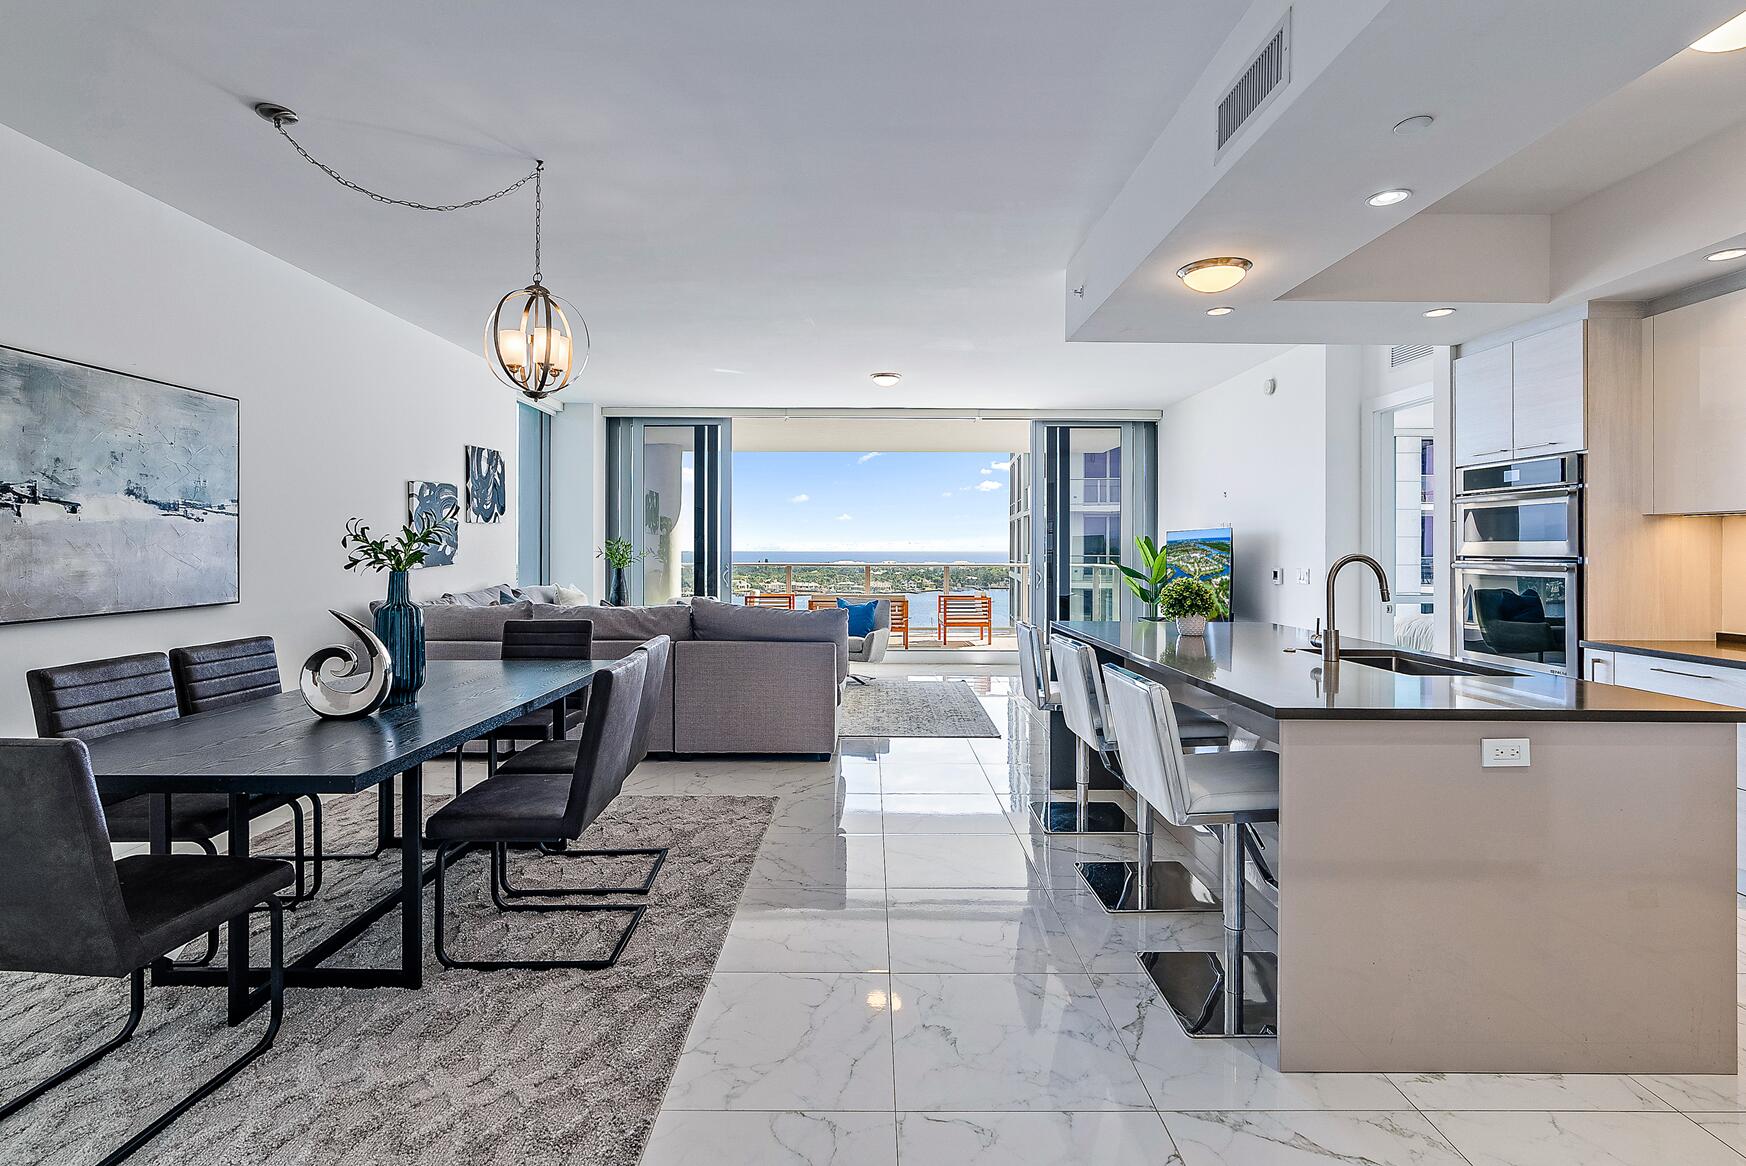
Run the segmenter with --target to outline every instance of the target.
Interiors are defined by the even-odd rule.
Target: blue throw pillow
[[[872,634],[875,629],[878,600],[861,603],[850,603],[838,597],[836,606],[848,610],[848,635],[856,637],[864,637]]]
[[[510,605],[518,601],[515,595],[508,591],[500,591],[499,597],[498,601],[499,605]]]

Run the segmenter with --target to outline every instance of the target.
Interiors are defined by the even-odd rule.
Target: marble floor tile
[[[886,898],[882,890],[772,890],[750,887],[742,898],[717,961],[716,972],[760,972],[789,971],[847,972],[884,972],[890,967]]]
[[[1412,1111],[1358,1113],[1338,1112],[1167,1112],[1162,1117],[1184,1166],[1450,1166],[1469,1166],[1424,1116]]]
[[[1173,913],[1108,913],[1090,892],[1077,892],[1064,899],[1060,888],[1055,888],[1056,905],[1077,951],[1090,972],[1135,972],[1139,953],[1153,951],[1221,951],[1224,939],[1222,915],[1217,911]],[[1271,951],[1277,948],[1277,936],[1259,920],[1251,917],[1244,938],[1250,950]]]
[[[699,1006],[663,1103],[666,1109],[801,1110],[891,1110],[894,1098],[889,978],[884,975],[817,973],[727,973],[714,974]]]
[[[1392,1074],[1389,1079],[1421,1110],[1507,1111],[1590,1110],[1624,1111],[1635,1110],[1653,1111],[1669,1109],[1652,1091],[1628,1076],[1612,1074],[1505,1074],[1463,1073],[1455,1074]]]
[[[858,835],[782,831],[765,835],[747,882],[748,889],[785,888],[799,890],[852,889],[882,889],[885,884],[884,838],[878,834]]]
[[[1010,834],[956,835],[917,834],[884,836],[887,886],[895,888],[1025,888],[1040,884],[1016,838]]]
[[[1411,1109],[1410,1103],[1384,1075],[1357,1073],[1281,1073],[1278,1068],[1278,1041],[1194,1039],[1187,1036],[1145,972],[1132,971],[1093,975],[1093,984],[1135,1063],[1156,1107],[1161,1110],[1315,1110],[1380,1111]]]
[[[895,1113],[790,1111],[748,1112],[663,1110],[659,1115],[639,1166],[809,1166],[897,1166]]]
[[[981,766],[973,762],[963,763],[919,761],[881,763],[881,787],[884,794],[939,794],[992,795],[993,789]]]
[[[1083,971],[1083,965],[1048,896],[1039,890],[986,889],[978,890],[892,890],[887,893],[892,970],[901,972],[970,973]]]
[[[1012,827],[1000,802],[992,793],[958,794],[923,793],[897,794],[888,792],[883,797],[883,828],[887,834],[1011,834]]]
[[[1735,1166],[1741,1166],[1742,1157],[1687,1116],[1674,1113],[1567,1112],[1465,1112],[1429,1111],[1425,1115],[1473,1166]]]
[[[882,742],[878,749],[881,765],[890,762],[929,761],[967,763],[975,763],[976,757],[967,738],[898,737],[877,739]]]
[[[898,1110],[1059,1110],[1150,1109],[1150,1100],[1087,976],[1040,974],[988,975],[942,975],[907,973],[892,975],[894,1051]]]
[[[904,1166],[1061,1166],[1070,1162],[1101,1166],[1176,1166],[1180,1161],[1158,1115],[1142,1111],[1069,1112],[1038,1112],[904,1113],[898,1119],[899,1152]]]
[[[772,831],[803,831],[815,833],[849,833],[878,834],[883,828],[880,797],[876,794],[843,793],[837,790],[824,790],[813,794],[781,797],[768,827]]]
[[[970,738],[971,751],[984,766],[1003,768],[1016,761],[1024,761],[1030,758],[1034,740],[1028,731],[1022,734],[1004,733],[1000,738]],[[1035,738],[1038,745],[1042,744],[1041,738]]]
[[[1691,1117],[1698,1125],[1742,1156],[1746,1156],[1746,1114],[1696,1114]]]
[[[1746,1078],[1736,1074],[1722,1075],[1644,1075],[1634,1078],[1638,1083],[1674,1109],[1688,1113],[1746,1113]]]
[[[698,768],[675,777],[673,792],[678,795],[808,796],[839,789],[842,776],[828,763],[791,763],[771,761],[764,768],[748,762],[726,762]]]

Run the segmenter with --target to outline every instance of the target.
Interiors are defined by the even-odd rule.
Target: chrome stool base
[[[1234,1001],[1226,999],[1224,962],[1219,952],[1152,952],[1139,954],[1139,960],[1188,1036],[1195,1038],[1255,1037],[1270,1038],[1277,1037],[1277,999],[1278,959],[1272,952],[1245,953],[1241,958],[1245,973],[1242,995]]]
[[[1045,832],[1051,834],[1130,834],[1137,828],[1134,821],[1119,804],[1105,801],[1090,801],[1085,804],[1082,822],[1078,801],[1039,800],[1032,802],[1031,811]]]
[[[1144,887],[1139,876],[1140,864],[1134,861],[1096,861],[1077,863],[1078,873],[1108,913],[1145,912],[1215,912],[1223,910],[1218,895],[1178,861],[1156,861],[1146,864],[1147,875]]]

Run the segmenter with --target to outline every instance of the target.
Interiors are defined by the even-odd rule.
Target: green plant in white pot
[[[1140,535],[1134,541],[1143,569],[1137,570],[1124,564],[1116,564],[1124,582],[1146,608],[1145,619],[1159,620],[1158,608],[1161,594],[1169,581],[1169,571],[1164,552],[1148,536]]]
[[[1200,636],[1205,634],[1207,619],[1221,614],[1222,607],[1217,591],[1210,585],[1197,579],[1181,578],[1165,584],[1159,591],[1158,605],[1161,617],[1174,620],[1179,634],[1186,636]]]

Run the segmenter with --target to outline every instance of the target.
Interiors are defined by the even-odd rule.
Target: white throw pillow
[[[578,588],[556,585],[556,603],[565,606],[589,606],[589,600],[585,592]]]

